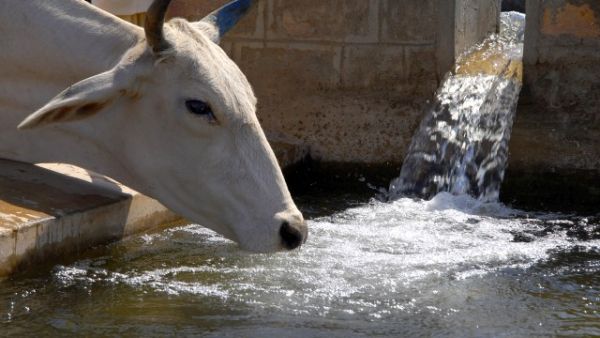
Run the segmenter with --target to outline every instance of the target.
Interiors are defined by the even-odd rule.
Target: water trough
[[[52,257],[59,257],[80,252],[92,246],[104,243],[180,219],[155,200],[108,179],[73,166],[56,164],[48,164],[39,166],[0,159],[0,276],[8,274],[21,267]]]

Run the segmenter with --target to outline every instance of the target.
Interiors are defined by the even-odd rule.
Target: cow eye
[[[198,100],[189,100],[185,103],[189,112],[193,114],[198,116],[202,116],[207,118],[212,122],[216,122],[216,118],[212,110],[208,104],[202,101]]]

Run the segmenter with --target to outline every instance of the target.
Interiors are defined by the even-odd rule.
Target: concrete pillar
[[[515,123],[510,148],[510,160],[507,186],[516,186],[513,192],[521,194],[525,191],[538,196],[541,201],[556,198],[559,207],[565,203],[588,204],[595,210],[600,202],[600,98],[600,2],[596,0],[527,0],[527,22],[524,59],[524,69],[525,85]]]
[[[548,1],[530,0],[527,4],[527,24],[524,61],[525,91],[515,127],[514,144],[511,148],[513,155],[512,166],[523,169],[550,171],[578,169],[593,170],[600,170],[600,2],[593,0],[552,0]]]
[[[438,70],[441,76],[452,68],[457,57],[461,55],[473,45],[480,42],[489,35],[496,32],[499,26],[500,14],[501,0],[482,1],[464,0],[454,0],[452,1],[438,1],[437,4],[439,9],[438,26]]]

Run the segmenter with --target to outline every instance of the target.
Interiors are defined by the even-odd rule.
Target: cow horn
[[[225,5],[207,16],[200,21],[203,23],[207,23],[215,27],[218,34],[218,40],[226,33],[235,26],[238,22],[249,10],[257,1],[255,0],[235,0]]]
[[[154,53],[159,53],[168,49],[170,45],[165,39],[163,30],[165,15],[171,0],[154,0],[146,14],[146,21],[144,27],[147,41]]]

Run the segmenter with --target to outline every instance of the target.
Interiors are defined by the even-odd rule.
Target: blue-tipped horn
[[[238,22],[251,8],[258,0],[236,0],[227,4],[210,14],[201,21],[207,22],[213,25],[217,28],[220,38],[235,26]]]

